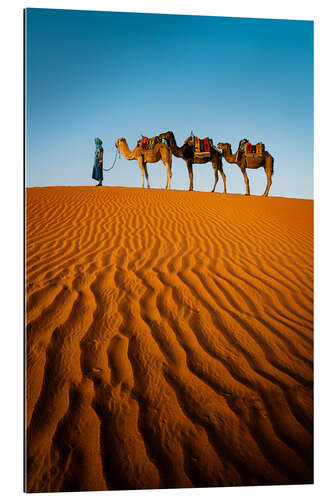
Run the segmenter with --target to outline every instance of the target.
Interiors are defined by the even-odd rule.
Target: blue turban
[[[96,141],[98,145],[101,145],[102,144],[102,140],[99,138],[97,137],[94,139],[95,143]]]

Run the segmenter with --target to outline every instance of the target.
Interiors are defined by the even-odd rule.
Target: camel
[[[186,163],[189,175],[190,184],[189,191],[193,191],[193,164],[204,164],[202,163],[212,162],[212,166],[214,170],[215,178],[215,182],[211,192],[214,192],[218,179],[218,171],[221,175],[224,183],[224,194],[226,194],[226,178],[222,166],[222,154],[214,147],[211,149],[211,158],[199,158],[194,156],[194,145],[191,137],[187,138],[182,147],[177,146],[173,132],[169,131],[170,132],[163,133],[159,135],[159,140],[165,139],[173,154],[179,158],[183,158]]]
[[[172,175],[172,152],[166,144],[162,143],[157,143],[152,150],[142,150],[139,144],[132,150],[129,149],[127,142],[125,138],[120,138],[116,141],[115,145],[127,160],[137,160],[140,168],[142,179],[142,188],[144,188],[144,176],[146,179],[147,187],[150,188],[147,166],[145,165],[148,163],[155,163],[161,160],[165,165],[167,173],[167,180],[165,189],[169,189]]]
[[[249,181],[246,172],[246,168],[255,169],[262,167],[264,168],[267,178],[267,184],[263,196],[268,196],[268,195],[272,182],[271,178],[272,178],[274,171],[274,158],[266,150],[262,156],[246,156],[244,153],[238,154],[237,153],[233,154],[232,152],[230,143],[225,143],[219,142],[217,147],[222,150],[224,157],[228,163],[234,163],[238,165],[242,172],[244,177],[246,187],[246,191],[245,195],[250,195]]]

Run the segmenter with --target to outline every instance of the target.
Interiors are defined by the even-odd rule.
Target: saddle
[[[256,143],[258,144],[253,145],[249,142],[247,142],[243,147],[243,151],[245,155],[245,156],[250,157],[259,156],[263,156],[265,152],[265,146],[262,142]]]
[[[207,137],[203,139],[197,138],[199,137],[194,137],[194,153],[195,157],[206,158],[211,156],[211,151],[213,147],[213,140]]]
[[[149,138],[145,136],[143,138],[138,141],[138,145],[140,145],[143,150],[146,151],[154,149],[155,145],[161,142],[158,136],[152,137],[154,138]]]

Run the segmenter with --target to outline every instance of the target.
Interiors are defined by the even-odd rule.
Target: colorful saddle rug
[[[203,139],[199,139],[198,137],[194,137],[194,142],[195,154],[200,153],[210,153],[213,145],[213,141],[207,137]]]
[[[250,156],[258,155],[263,156],[265,152],[265,145],[261,142],[260,142],[255,145],[253,145],[249,142],[247,142],[244,146],[244,152],[246,156],[252,155]]]
[[[207,137],[203,139],[197,138],[199,137],[194,137],[194,155],[196,158],[207,159],[205,158],[210,158],[213,145],[213,141]]]
[[[159,138],[159,137],[156,136],[152,138],[144,137],[142,137],[142,138],[139,142],[141,146],[142,149],[146,151],[154,149],[155,145],[161,142]]]

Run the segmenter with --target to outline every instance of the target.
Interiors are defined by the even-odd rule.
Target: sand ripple
[[[312,393],[313,383],[313,259],[312,202],[307,200],[249,197],[211,193],[114,188],[53,188],[27,189],[27,239],[26,243],[27,309],[27,492],[308,483],[313,481]]]

